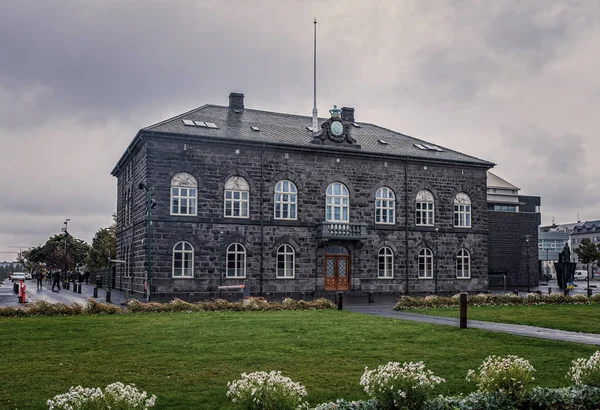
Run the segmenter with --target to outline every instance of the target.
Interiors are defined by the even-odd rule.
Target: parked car
[[[588,276],[588,272],[585,270],[576,270],[574,276],[574,280],[587,280]]]
[[[25,274],[21,272],[15,272],[13,273],[11,278],[13,283],[15,282],[24,281],[26,280]]]
[[[32,277],[31,273],[27,272],[25,273],[25,277],[27,280],[31,280],[32,278]]]

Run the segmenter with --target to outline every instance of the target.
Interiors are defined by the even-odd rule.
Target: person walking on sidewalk
[[[41,290],[42,288],[44,274],[42,270],[38,270],[36,274],[37,284],[37,290]]]
[[[55,271],[53,274],[53,278],[52,291],[54,291],[54,287],[56,286],[58,287],[58,291],[60,291],[60,271]]]

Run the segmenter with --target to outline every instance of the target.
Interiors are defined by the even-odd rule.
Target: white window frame
[[[172,178],[170,188],[170,215],[185,216],[197,216],[197,200],[198,186],[197,181],[194,176],[186,172],[182,172],[177,174]]]
[[[333,182],[328,187],[326,193],[326,213],[325,217],[327,222],[349,223],[349,191],[345,184],[338,182]],[[338,212],[336,217],[336,211]]]
[[[295,255],[294,248],[288,244],[284,244],[279,247],[277,252],[276,271],[276,277],[282,279],[291,279],[295,278]],[[283,270],[280,269],[280,262],[283,262]],[[289,269],[289,265],[291,265],[291,270]],[[280,274],[281,271],[284,274]]]
[[[454,226],[462,228],[471,228],[472,219],[471,208],[471,199],[465,192],[461,192],[455,195],[454,202]]]
[[[466,249],[462,248],[457,252],[456,261],[456,275],[457,279],[471,279],[470,262],[470,252]]]
[[[419,251],[418,258],[418,277],[421,279],[429,279],[433,278],[433,252],[428,248],[424,248]]]
[[[231,279],[246,278],[246,249],[242,244],[238,243],[233,243],[228,246],[226,253],[226,278]],[[233,275],[229,275],[230,271],[229,266],[232,261],[234,265],[233,271]]]
[[[435,222],[435,200],[433,195],[429,190],[423,190],[418,193],[416,197],[415,208],[415,222],[416,226],[434,226]]]
[[[172,278],[194,278],[194,250],[192,245],[188,242],[184,241],[180,241],[173,247],[172,258]],[[181,268],[176,268],[175,264],[176,258],[176,254],[181,254]],[[191,267],[186,268],[186,262],[190,263]],[[185,271],[191,268],[191,272],[187,272]],[[181,249],[177,248],[181,245]],[[179,270],[181,272],[176,272]]]
[[[297,220],[297,187],[291,180],[281,180],[276,184],[274,192],[274,219],[283,220]]]
[[[387,224],[391,225],[395,224],[395,193],[391,188],[387,187],[382,187],[377,190],[375,200],[375,224]]]
[[[392,279],[394,276],[394,257],[393,250],[388,247],[381,247],[378,253],[378,278],[383,279]],[[383,271],[381,267],[383,263]]]
[[[224,195],[224,217],[232,218],[249,219],[249,191],[250,191],[248,182],[242,177],[236,176],[229,178],[225,184]]]

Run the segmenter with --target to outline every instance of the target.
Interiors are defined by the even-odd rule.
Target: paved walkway
[[[32,302],[44,300],[50,303],[67,303],[65,304],[78,303],[83,304],[87,303],[88,298],[92,298],[94,285],[82,283],[82,289],[81,293],[73,292],[73,287],[68,290],[61,287],[61,291],[51,291],[51,284],[44,284],[41,290],[36,290],[36,280],[26,280],[27,292],[27,301]],[[7,306],[14,306],[19,305],[17,295],[13,291],[13,285],[11,281],[5,280],[0,289],[0,305]],[[111,304],[119,306],[124,305],[125,301],[132,298],[124,293],[115,289],[111,289]],[[106,288],[102,288],[98,290],[98,296],[97,301],[106,303]]]
[[[600,345],[600,334],[581,333],[575,332],[557,330],[532,326],[498,323],[473,320],[468,320],[467,327],[486,330],[494,332],[502,332],[521,336],[587,344]],[[376,305],[353,304],[349,305],[345,305],[344,309],[354,312],[384,317],[443,325],[459,327],[459,318],[454,318],[444,317],[397,311],[392,310],[393,305]]]

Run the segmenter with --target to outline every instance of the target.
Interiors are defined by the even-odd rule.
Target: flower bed
[[[149,312],[167,312],[224,311],[272,311],[295,310],[312,310],[333,309],[337,306],[327,299],[318,299],[310,301],[286,299],[281,303],[267,302],[260,298],[247,298],[242,302],[230,302],[220,299],[195,303],[191,303],[178,299],[165,303],[158,303],[154,302],[146,303],[135,300],[128,301],[126,310],[114,305],[102,303],[90,298],[85,306],[77,303],[70,304],[56,303],[49,303],[45,301],[40,301],[17,307],[0,307],[0,317],[56,316],[88,315],[105,314],[125,314]]]
[[[584,381],[599,382],[595,375],[600,374],[600,350],[588,359],[575,360],[567,378],[575,382],[574,386],[562,388],[545,388],[533,386],[533,366],[525,359],[511,355],[504,357],[491,356],[485,359],[477,371],[470,370],[466,378],[476,382],[478,391],[466,395],[429,397],[435,386],[445,381],[425,368],[424,363],[404,363],[390,362],[373,370],[365,370],[360,382],[371,398],[367,400],[348,401],[343,399],[319,404],[313,407],[301,401],[307,394],[303,386],[276,372],[258,372],[242,375],[242,379],[228,383],[229,390],[227,395],[237,407],[247,410],[469,410],[594,410],[600,409],[600,388]]]
[[[468,300],[468,306],[520,306],[563,304],[581,305],[594,304],[600,304],[600,293],[589,297],[583,295],[565,296],[560,293],[553,293],[549,295],[543,295],[536,293],[530,293],[523,297],[511,293],[497,295],[495,294],[481,294],[469,295]],[[423,309],[426,308],[449,308],[458,307],[460,303],[459,294],[449,297],[432,295],[424,297],[401,296],[393,310]]]

